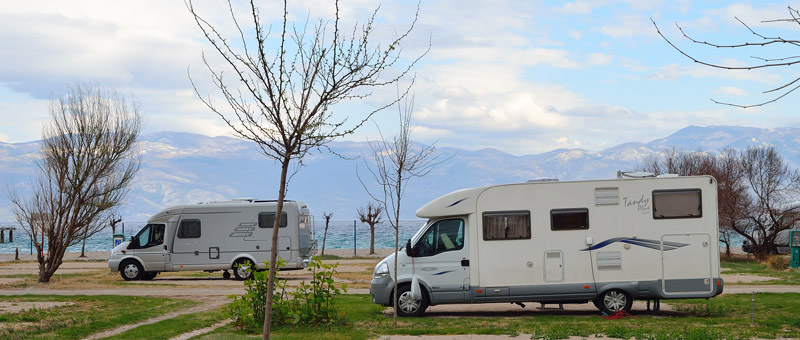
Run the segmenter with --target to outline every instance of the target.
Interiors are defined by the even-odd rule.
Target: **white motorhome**
[[[226,279],[230,277],[228,270],[233,270],[236,279],[244,280],[252,274],[250,268],[264,269],[270,256],[273,227],[277,205],[276,201],[264,201],[248,199],[238,199],[230,201],[205,203],[171,207],[160,212],[149,219],[147,223],[131,240],[120,244],[111,251],[108,264],[111,271],[120,273],[125,280],[153,279],[159,272],[180,271],[224,271],[223,275]],[[303,268],[307,263],[315,247],[312,231],[311,214],[303,202],[285,201],[281,217],[278,243],[279,255],[286,263],[285,268]]]
[[[429,220],[407,243],[404,250],[385,258],[376,265],[370,290],[373,302],[388,306],[392,305],[395,255],[398,263],[398,306],[400,316],[419,316],[430,306],[440,304],[509,302],[580,303],[591,301],[602,311],[609,314],[630,309],[633,299],[710,298],[722,293],[724,283],[720,277],[718,238],[717,185],[714,178],[707,176],[686,177],[665,176],[657,178],[645,178],[566,182],[538,181],[461,190],[440,197],[420,208],[416,215]],[[411,282],[415,275],[420,285],[421,298],[415,300],[411,294]]]

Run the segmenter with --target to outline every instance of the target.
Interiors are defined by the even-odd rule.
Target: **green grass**
[[[398,327],[394,328],[390,317],[382,316],[383,308],[372,304],[368,295],[348,295],[339,297],[342,308],[348,312],[349,325],[316,328],[308,327],[292,328],[284,327],[273,329],[273,339],[366,339],[388,334],[419,335],[499,334],[515,335],[520,334],[533,334],[535,338],[560,339],[572,335],[585,337],[593,334],[619,338],[658,339],[734,339],[800,337],[800,294],[794,293],[777,294],[773,293],[756,293],[755,325],[750,324],[751,295],[726,295],[707,300],[680,300],[664,301],[674,307],[675,311],[656,314],[634,311],[634,317],[615,320],[603,320],[597,312],[578,312],[561,315],[554,313],[539,313],[516,317],[510,316],[514,313],[496,313],[488,312],[481,316],[401,318]],[[258,339],[260,334],[251,334],[226,326],[197,339]]]
[[[778,285],[796,285],[800,284],[800,272],[796,271],[778,271],[770,269],[765,263],[760,263],[750,259],[731,259],[721,261],[721,268],[726,269],[725,274],[734,274],[757,275],[773,278],[768,281],[760,281],[753,283],[743,283],[741,284]],[[736,283],[731,284],[736,286]],[[726,282],[726,285],[730,284]]]
[[[111,329],[122,325],[140,322],[150,318],[192,306],[200,303],[181,299],[117,296],[0,296],[0,302],[8,303],[31,302],[71,302],[72,305],[46,309],[31,309],[16,313],[8,313],[0,314],[0,339],[80,339],[101,331]]]
[[[182,315],[169,319],[160,321],[152,324],[144,325],[104,339],[127,339],[131,340],[158,339],[168,339],[186,333],[211,326],[225,319],[222,307],[215,310]]]

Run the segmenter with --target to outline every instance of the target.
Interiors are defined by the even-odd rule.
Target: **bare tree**
[[[296,26],[290,22],[287,1],[283,2],[282,21],[274,37],[264,26],[259,9],[253,1],[249,1],[249,12],[245,21],[238,17],[229,0],[230,24],[235,28],[236,36],[227,37],[211,23],[197,13],[192,0],[186,0],[186,6],[213,49],[224,61],[224,67],[216,67],[203,56],[204,63],[211,75],[211,80],[224,99],[224,108],[214,104],[211,98],[202,95],[193,81],[195,91],[206,106],[223,120],[237,136],[255,142],[264,155],[280,163],[281,171],[277,202],[277,216],[281,214],[288,181],[293,173],[289,173],[290,164],[297,171],[303,159],[310,151],[325,147],[329,141],[352,133],[375,113],[394,104],[398,99],[365,113],[353,122],[333,115],[332,106],[343,101],[364,99],[376,88],[396,83],[408,73],[424,54],[410,60],[400,58],[402,50],[401,42],[409,35],[416,22],[416,14],[409,28],[384,45],[376,44],[373,37],[377,8],[362,26],[354,25],[349,37],[340,25],[340,13],[338,0],[333,2],[335,16],[332,22],[321,19],[309,29],[308,21]],[[278,229],[276,223],[272,238],[263,339],[269,339],[277,252]],[[224,72],[231,72],[233,79],[224,78]]]
[[[375,254],[374,246],[375,232],[375,226],[383,221],[381,217],[380,217],[383,211],[383,207],[379,205],[375,205],[371,202],[369,202],[366,208],[359,208],[357,212],[360,220],[363,223],[367,223],[370,227],[370,243],[369,254]]]
[[[687,33],[681,26],[676,23],[677,27],[685,39],[695,44],[716,49],[735,49],[770,48],[781,49],[786,46],[800,47],[800,40],[784,38],[780,36],[769,36],[758,32],[749,25],[737,17],[734,18],[743,25],[749,33],[757,38],[753,41],[746,41],[735,44],[722,44],[696,39]],[[671,47],[695,63],[714,68],[730,70],[749,70],[790,66],[800,63],[800,58],[796,56],[786,56],[778,58],[769,58],[761,56],[751,56],[758,62],[744,66],[731,66],[702,60],[685,51],[676,45],[662,33],[655,21],[650,18],[657,32]],[[773,95],[773,98],[759,103],[746,105],[723,102],[711,99],[714,103],[743,108],[762,106],[777,101],[800,88],[799,77],[763,92],[765,94]],[[800,13],[789,5],[788,10],[789,18],[760,21],[764,23],[790,23],[800,25]]]
[[[325,247],[328,229],[329,229],[329,224],[331,219],[333,215],[333,213],[329,213],[323,212],[323,215],[325,219],[325,226],[323,236],[323,241],[321,255],[323,255],[324,257],[325,251]]]
[[[414,104],[413,99],[405,98],[402,102],[397,104],[399,121],[399,132],[388,142],[381,133],[381,140],[370,143],[375,164],[372,166],[365,164],[382,191],[377,193],[370,191],[364,181],[359,178],[363,186],[370,196],[381,204],[386,212],[390,224],[393,228],[395,233],[394,278],[393,304],[394,308],[394,325],[397,325],[398,306],[396,302],[398,286],[397,277],[397,253],[399,249],[399,230],[401,201],[408,183],[412,178],[425,176],[440,162],[435,154],[435,145],[424,146],[413,143],[411,136],[411,122]]]
[[[67,247],[74,245],[100,231],[110,222],[117,207],[123,202],[140,164],[134,145],[140,133],[141,121],[138,105],[129,101],[114,90],[75,85],[63,96],[50,102],[50,121],[44,124],[41,152],[43,157],[37,163],[39,172],[29,195],[24,195],[14,189],[9,190],[17,222],[21,224],[32,240],[47,238],[47,253],[43,252],[45,244],[35,243],[39,268],[39,282],[48,282],[60,265]]]
[[[789,169],[782,159],[772,147],[750,147],[741,153],[740,164],[742,171],[743,179],[752,195],[752,200],[746,205],[745,216],[740,224],[735,225],[733,229],[747,239],[753,247],[753,254],[760,259],[766,258],[771,252],[775,251],[775,239],[779,232],[789,229],[800,220],[799,207],[795,195],[800,187],[800,174],[797,170]]]

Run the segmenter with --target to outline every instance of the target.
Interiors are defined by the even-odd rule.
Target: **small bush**
[[[272,317],[271,322],[272,326],[291,325],[295,326],[343,324],[346,320],[344,313],[339,311],[335,303],[335,298],[347,289],[344,283],[341,289],[336,286],[333,277],[336,272],[337,265],[323,264],[319,258],[314,257],[309,264],[308,271],[312,272],[313,279],[307,284],[304,280],[296,290],[287,291],[286,281],[276,279],[273,295]],[[226,316],[233,320],[235,326],[245,329],[259,329],[263,327],[266,305],[267,289],[269,270],[260,272],[255,272],[252,278],[245,281],[246,292],[241,298],[229,296],[235,300],[226,308]],[[279,260],[276,268],[282,267],[286,262]]]
[[[779,271],[783,271],[787,269],[789,265],[790,261],[789,256],[779,255],[772,255],[767,260],[767,265],[770,269]]]

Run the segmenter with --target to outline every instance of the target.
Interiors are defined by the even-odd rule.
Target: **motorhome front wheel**
[[[129,281],[139,280],[144,271],[141,265],[137,261],[133,260],[127,260],[121,264],[120,269],[120,274],[124,280]]]
[[[412,297],[411,290],[411,286],[407,284],[398,287],[397,308],[398,316],[405,317],[414,317],[421,316],[427,308],[429,304],[428,297],[425,291],[423,290],[421,299],[417,300]]]

